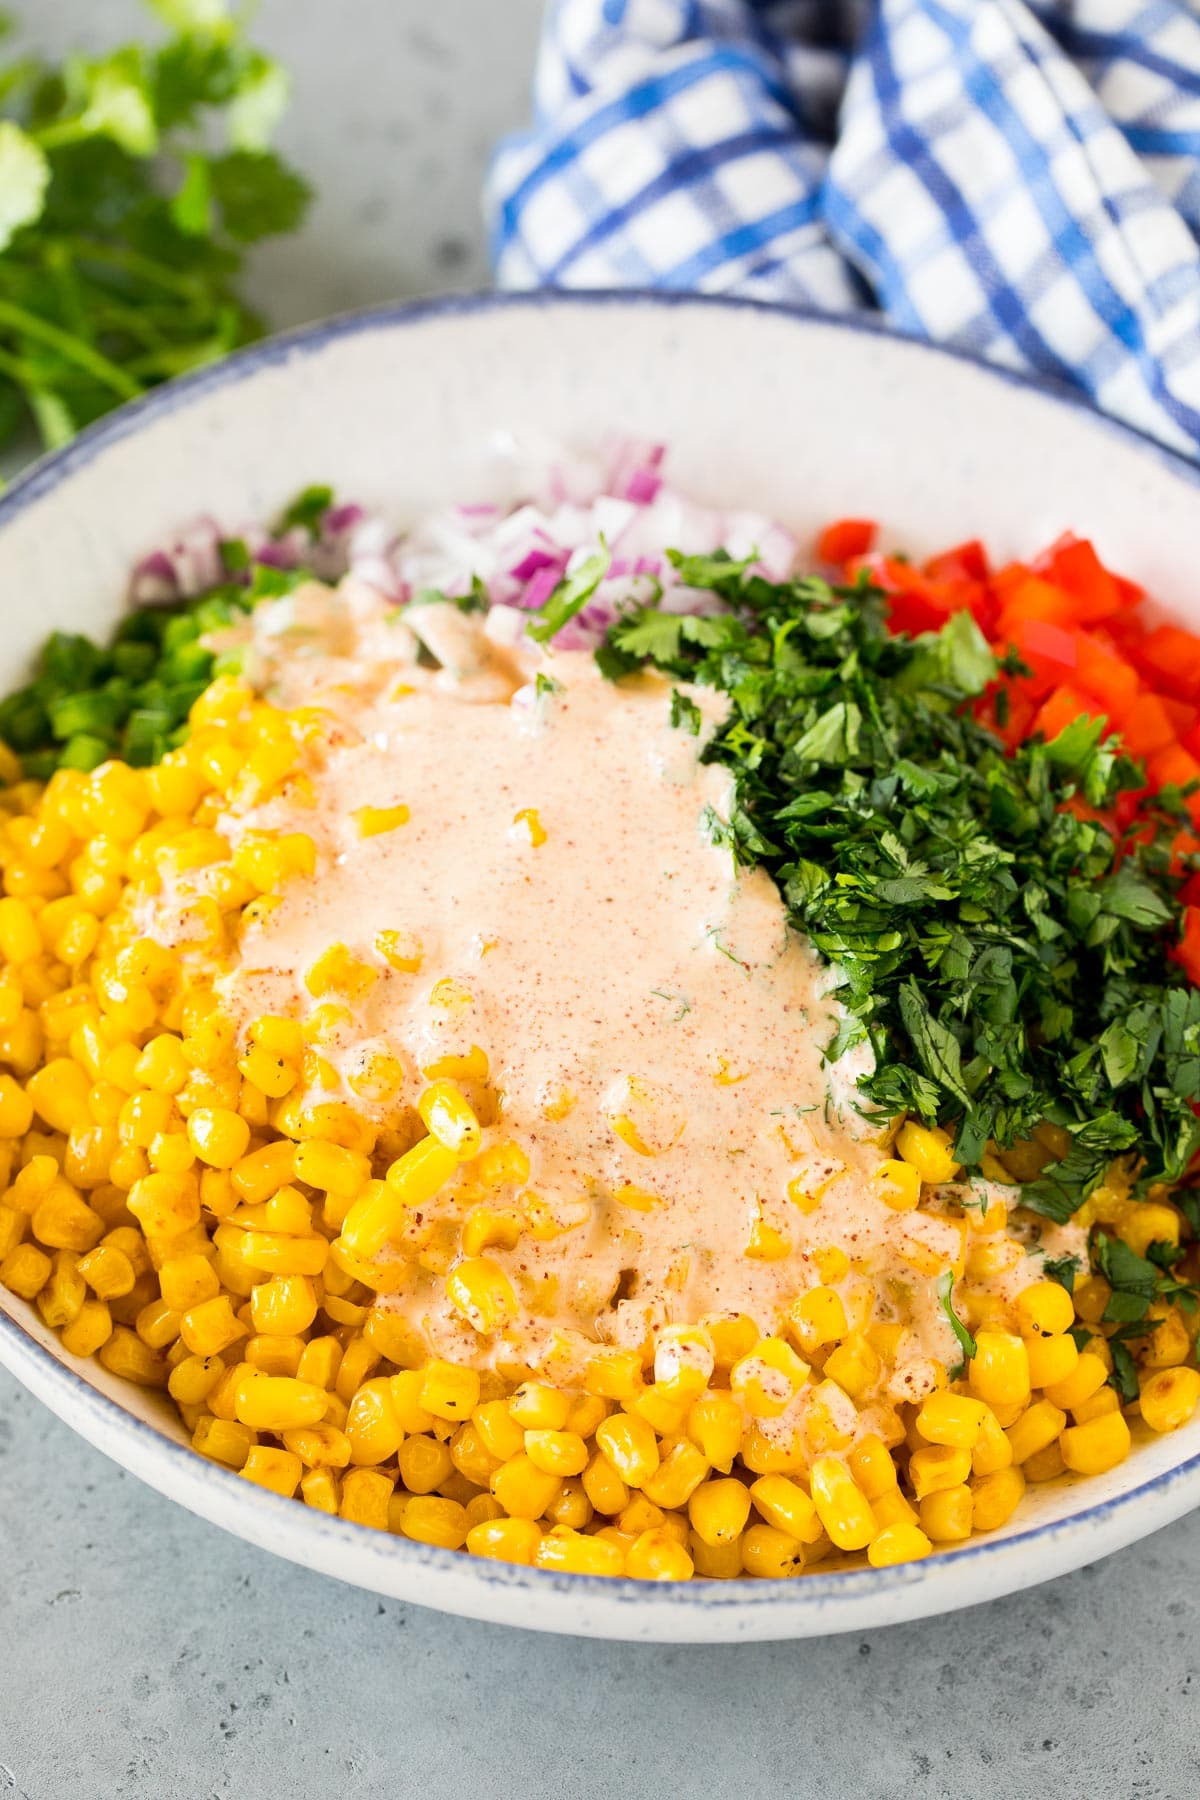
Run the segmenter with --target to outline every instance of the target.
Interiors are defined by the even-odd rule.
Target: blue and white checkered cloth
[[[505,287],[656,287],[739,293],[842,312],[878,308],[898,327],[1082,389],[1102,409],[1200,459],[1200,0],[685,0],[551,0],[538,63],[533,128],[500,146],[487,192],[497,281]]]

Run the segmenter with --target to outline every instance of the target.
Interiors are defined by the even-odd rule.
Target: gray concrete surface
[[[549,1639],[456,1621],[350,1590],[249,1549],[152,1494],[89,1449],[0,1374],[0,1795],[41,1800],[305,1800],[321,1794],[430,1800],[649,1800],[693,1796],[1018,1800],[1037,1795],[1183,1800],[1200,1792],[1200,1745],[1193,1694],[1200,1657],[1200,1515],[1111,1560],[1023,1596],[945,1619],[821,1643],[699,1650],[645,1648]],[[281,324],[347,305],[486,278],[476,193],[489,140],[522,114],[538,5],[528,0],[263,0],[260,31],[296,71],[298,90],[286,142],[324,195],[303,240],[268,251],[255,270],[258,296]],[[131,0],[25,0],[43,42],[107,41],[145,19]]]

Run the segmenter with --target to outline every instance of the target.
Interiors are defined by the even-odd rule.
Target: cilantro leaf
[[[937,1279],[936,1288],[939,1302],[948,1319],[964,1358],[969,1359],[976,1355],[977,1347],[974,1337],[954,1311],[953,1302],[953,1292],[954,1278],[953,1271],[948,1270]]]
[[[527,628],[530,637],[543,644],[549,641],[585,606],[607,574],[611,561],[611,554],[602,540],[600,548],[582,560],[573,571],[563,579],[536,613]]]
[[[117,403],[251,341],[263,327],[234,287],[246,243],[298,226],[310,196],[306,183],[266,147],[287,97],[286,74],[247,40],[243,15],[218,0],[150,0],[171,35],[165,41],[124,43],[96,56],[73,55],[55,67],[31,57],[9,57],[0,73],[0,442],[32,422],[46,445],[57,445]],[[228,148],[213,150],[215,124],[223,124]]]

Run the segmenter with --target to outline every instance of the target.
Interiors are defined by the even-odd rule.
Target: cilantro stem
[[[142,386],[102,353],[78,337],[65,331],[10,301],[0,298],[0,324],[41,342],[92,375],[105,386],[125,400],[135,398],[143,391]]]

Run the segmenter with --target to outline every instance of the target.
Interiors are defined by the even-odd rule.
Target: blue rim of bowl
[[[256,1487],[128,1411],[47,1350],[14,1316],[0,1309],[0,1337],[14,1352],[14,1364],[34,1365],[100,1425],[146,1446],[152,1460],[180,1470],[189,1485],[209,1485],[233,1512],[262,1520],[273,1516],[314,1543],[339,1541],[437,1573],[467,1575],[481,1586],[519,1588],[537,1594],[594,1592],[635,1608],[758,1612],[776,1605],[819,1611],[850,1595],[889,1593],[924,1584],[932,1571],[969,1564],[999,1567],[1030,1544],[1048,1545],[1127,1512],[1151,1494],[1163,1495],[1200,1474],[1200,1452],[1118,1495],[1054,1521],[1001,1538],[974,1539],[932,1562],[809,1573],[802,1580],[665,1584],[560,1573],[495,1562],[420,1544],[325,1515]],[[417,325],[430,320],[536,308],[643,307],[760,313],[796,324],[891,340],[920,353],[970,365],[986,377],[1077,412],[1095,426],[1200,487],[1200,466],[1140,432],[1097,411],[1085,398],[1062,386],[1036,382],[960,350],[934,345],[869,318],[843,317],[744,298],[638,290],[540,290],[525,294],[465,293],[363,309],[280,334],[154,390],[89,427],[67,446],[40,459],[0,497],[0,528],[121,439],[207,393],[354,335]]]

